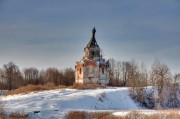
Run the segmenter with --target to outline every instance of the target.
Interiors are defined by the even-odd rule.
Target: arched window
[[[92,51],[92,56],[94,56],[94,51]]]
[[[82,69],[80,68],[79,72],[80,70],[80,75],[82,73]]]
[[[102,74],[104,74],[104,68],[102,68]]]
[[[94,51],[90,51],[90,56],[94,56],[95,52],[94,54]]]

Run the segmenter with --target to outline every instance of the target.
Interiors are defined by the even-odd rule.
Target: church
[[[84,49],[84,54],[83,58],[79,61],[76,62],[75,69],[75,81],[76,83],[87,84],[108,84],[109,82],[109,62],[105,60],[102,56],[99,45],[97,43],[95,36],[96,30],[94,26],[94,29],[92,31],[92,36],[89,42],[85,48]]]

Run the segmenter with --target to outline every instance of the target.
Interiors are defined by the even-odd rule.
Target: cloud
[[[129,60],[133,58],[139,61],[146,61],[150,66],[155,57],[167,63],[177,71],[179,71],[180,69],[176,64],[179,63],[180,57],[178,54],[180,41],[179,39],[180,35],[180,27],[179,2],[175,0],[171,1],[167,0],[159,1],[153,0],[148,2],[146,1],[132,0],[120,1],[116,0],[112,2],[107,0],[103,1],[85,1],[81,0],[75,1],[49,1],[45,0],[31,1],[18,0],[20,1],[3,1],[0,8],[0,53],[1,57],[0,61],[0,65],[9,61],[13,60],[23,67],[26,67],[32,65],[39,68],[51,66],[64,67],[69,66],[74,67],[74,62],[81,59],[83,55],[83,49],[88,42],[91,36],[91,29],[95,26],[97,30],[96,37],[98,43],[103,50],[106,58],[112,58],[123,60]]]

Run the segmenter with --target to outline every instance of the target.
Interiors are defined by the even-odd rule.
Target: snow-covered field
[[[39,92],[35,92],[27,94],[23,94],[7,96],[0,96],[0,100],[4,103],[5,110],[7,113],[16,112],[24,112],[28,114],[32,118],[63,118],[68,111],[87,111],[91,112],[98,111],[109,111],[113,113],[115,115],[122,115],[122,116],[127,114],[132,110],[140,110],[143,108],[138,106],[130,97],[128,88],[108,88],[106,89],[94,89],[86,90],[66,89],[62,89],[43,91]],[[144,113],[153,113],[154,110],[150,111],[146,110],[142,111]]]
[[[66,89],[50,90],[48,91],[36,92],[28,94],[23,94],[8,96],[1,96],[0,99],[5,105],[5,110],[10,113],[11,112],[23,112],[28,113],[32,116],[45,118],[56,117],[63,117],[66,112],[74,110],[80,110],[84,111],[85,110],[89,111],[102,110],[127,110],[140,109],[142,108],[138,107],[136,103],[130,98],[128,88],[109,88],[105,89],[96,89],[86,90]],[[34,112],[38,112],[39,113],[34,113]]]

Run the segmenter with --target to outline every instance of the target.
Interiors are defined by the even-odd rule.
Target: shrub
[[[6,96],[9,95],[20,94],[24,93],[24,94],[36,91],[40,91],[47,90],[56,89],[67,88],[67,86],[62,85],[58,85],[58,86],[53,83],[47,83],[43,85],[31,85],[23,86],[17,89],[10,91],[5,94]],[[68,88],[77,89],[90,89],[101,88],[105,88],[107,87],[97,84],[74,84],[73,86],[69,86]]]
[[[7,92],[6,95],[11,95],[24,93],[28,93],[36,91],[48,90],[53,89],[57,89],[64,88],[67,86],[63,86],[61,85],[57,86],[52,83],[46,83],[48,84],[40,85],[30,85],[24,86],[12,91]]]
[[[147,92],[145,88],[141,87],[136,87],[135,89],[134,87],[134,91],[131,87],[130,90],[130,94],[131,98],[135,100],[136,101],[138,101],[140,105],[149,109],[151,109],[155,108],[155,99],[153,90]]]
[[[85,119],[86,113],[84,112],[69,112],[67,116],[66,115],[66,119]]]
[[[161,110],[159,111],[158,109],[157,113],[148,115],[146,115],[142,113],[140,112],[142,111],[137,112],[139,111],[133,111],[128,114],[125,116],[116,116],[112,114],[109,112],[87,112],[73,111],[68,113],[65,118],[68,119],[178,119],[180,118],[180,114],[178,113],[178,109],[177,111],[175,110]]]
[[[111,118],[109,117],[110,113],[108,112],[85,112],[75,111],[71,111],[73,112],[69,112],[66,116],[66,119],[118,119],[116,118]]]
[[[103,102],[103,101],[106,96],[105,92],[103,92],[98,95],[98,100],[102,102]]]
[[[6,115],[6,119],[26,119],[27,117],[27,115],[26,114],[22,112],[23,113],[14,112],[16,113],[11,113],[10,115]]]
[[[3,83],[0,82],[0,90],[6,90],[7,89],[7,85]]]
[[[4,110],[3,105],[0,101],[0,119],[4,117]]]
[[[105,88],[107,87],[102,85],[96,84],[84,84],[74,83],[73,86],[68,87],[74,89],[92,89],[101,88]]]

